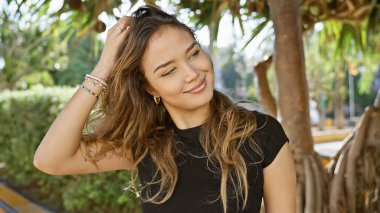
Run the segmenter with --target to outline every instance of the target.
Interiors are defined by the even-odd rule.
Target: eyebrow
[[[174,61],[175,60],[171,60],[169,61],[164,63],[156,67],[156,69],[152,72],[154,73],[161,68],[162,68],[168,65]],[[192,49],[193,49],[194,46],[198,44],[199,43],[195,41],[186,49],[186,53],[187,53]]]

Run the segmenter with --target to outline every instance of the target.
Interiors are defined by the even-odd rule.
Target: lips
[[[206,84],[205,76],[202,81],[201,81],[192,88],[190,90],[183,92],[186,93],[198,93],[202,91],[205,88]]]

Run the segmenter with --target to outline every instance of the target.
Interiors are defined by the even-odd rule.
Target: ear
[[[147,85],[145,89],[146,91],[146,92],[153,96],[159,96],[157,92],[152,86],[148,85],[148,87]]]

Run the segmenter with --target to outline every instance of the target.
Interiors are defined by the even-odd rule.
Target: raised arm
[[[125,158],[119,157],[111,152],[107,153],[106,157],[97,162],[98,168],[90,162],[83,158],[81,150],[84,151],[84,144],[81,140],[82,132],[89,115],[96,103],[96,97],[83,89],[79,88],[64,107],[52,124],[36,151],[34,157],[33,163],[36,168],[46,173],[56,175],[62,175],[88,173],[94,173],[115,170],[127,169],[131,168],[131,162]],[[107,78],[116,58],[116,53],[127,32],[127,28],[131,18],[127,17],[122,17],[108,32],[104,48],[100,59],[97,65],[90,74],[103,80]],[[102,89],[99,85],[94,86],[90,81],[86,80],[83,83],[84,86],[92,90],[95,94],[100,94]],[[99,151],[101,144],[95,144],[91,148]]]

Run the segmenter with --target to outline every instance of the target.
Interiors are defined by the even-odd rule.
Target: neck
[[[205,105],[194,109],[188,110],[180,109],[176,109],[170,106],[165,106],[173,121],[178,129],[186,129],[201,125],[201,124],[205,123],[207,118],[209,117],[210,111],[210,105],[209,103]]]

